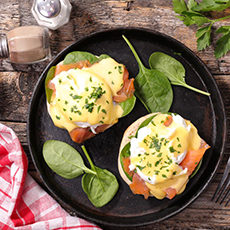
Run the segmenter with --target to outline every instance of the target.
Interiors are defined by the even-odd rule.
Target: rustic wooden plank
[[[0,107],[0,120],[6,120],[11,121],[9,120],[20,121],[25,122],[26,120],[28,108],[30,97],[33,91],[35,85],[39,76],[39,74],[35,72],[33,73],[11,72],[0,72],[0,102],[1,100]]]
[[[73,42],[91,33],[99,30],[117,27],[139,27],[151,29],[164,33],[175,38],[187,46],[199,56],[214,74],[226,73],[229,74],[230,72],[229,64],[230,60],[230,54],[228,54],[224,57],[217,60],[215,59],[213,54],[214,46],[198,53],[196,50],[196,29],[194,26],[190,27],[186,27],[180,20],[175,17],[176,15],[172,9],[172,1],[152,1],[148,0],[142,1],[113,1],[109,0],[105,1],[90,1],[88,0],[83,3],[72,1],[73,9],[71,15],[70,22],[66,25],[59,29],[54,31],[50,31],[50,40],[52,53],[52,57],[56,56],[58,53]],[[30,9],[32,4],[31,1],[20,0],[19,2],[12,0],[5,8],[5,12],[1,16],[1,18],[7,24],[0,29],[0,34],[5,33],[13,27],[19,26],[19,18],[20,20],[20,25],[26,25],[37,24],[31,13]],[[25,71],[29,66],[14,65],[1,61],[0,70],[11,70],[15,68]],[[41,72],[44,68],[46,63],[33,65],[32,69],[34,68]],[[216,26],[224,25],[228,25],[230,20],[230,19],[216,23]],[[15,7],[14,16],[12,19],[12,12],[11,7]],[[0,3],[0,8],[5,4]],[[11,22],[12,26],[8,26]]]

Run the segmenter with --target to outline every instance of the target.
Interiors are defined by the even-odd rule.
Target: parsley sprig
[[[215,19],[211,19],[205,16],[204,12],[215,11],[222,11],[230,7],[230,0],[204,0],[198,4],[195,0],[189,0],[187,4],[184,0],[173,0],[173,9],[175,13],[180,14],[176,17],[183,21],[186,26],[196,25],[198,29],[196,34],[197,40],[197,50],[200,51],[206,48],[211,45],[211,31],[213,28],[213,24],[217,22],[225,19],[230,18],[230,15],[221,18]],[[215,54],[215,58],[219,58],[225,55],[230,49],[230,26],[221,26],[214,32],[218,33],[222,33],[222,37],[216,42]]]

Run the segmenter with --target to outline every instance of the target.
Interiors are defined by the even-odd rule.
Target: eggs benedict
[[[70,136],[74,142],[81,143],[99,133],[104,131],[116,123],[117,123],[119,118],[131,111],[135,103],[133,79],[129,79],[129,74],[125,66],[117,62],[109,56],[103,56],[103,58],[98,58],[95,56],[96,61],[94,60],[91,64],[88,59],[84,60],[80,60],[73,63],[65,64],[65,60],[57,65],[53,71],[53,76],[49,78],[47,74],[46,86],[47,104],[48,112],[55,126],[65,129],[69,132]],[[129,99],[132,105],[129,112],[125,103],[126,103]],[[89,53],[83,52],[85,54]]]
[[[182,193],[186,187],[190,177],[201,160],[205,152],[210,146],[198,135],[196,127],[189,121],[176,114],[153,113],[140,118],[127,128],[124,134],[120,147],[118,161],[118,167],[120,175],[129,186],[133,193],[144,195],[145,199],[152,195],[158,199],[162,199],[166,197],[171,199],[176,195]]]

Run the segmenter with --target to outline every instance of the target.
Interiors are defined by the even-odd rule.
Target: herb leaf
[[[210,24],[210,25],[197,30],[196,37],[198,37],[197,42],[197,50],[200,51],[208,47],[209,45],[210,47],[211,35],[211,28],[212,24]]]
[[[82,178],[82,187],[84,191],[87,195],[89,199],[95,207],[101,207],[108,203],[114,196],[116,193],[118,189],[118,183],[115,176],[112,173],[105,169],[104,170],[97,167],[96,168],[96,175],[92,174],[85,174]]]
[[[95,207],[101,207],[109,202],[113,198],[116,193],[118,189],[119,185],[116,178],[112,173],[105,169],[101,169],[95,166],[89,156],[84,146],[81,147],[86,156],[90,164],[91,169],[86,167],[81,156],[74,148],[67,144],[63,142],[55,140],[49,140],[44,143],[43,148],[43,156],[48,166],[55,172],[59,175],[65,178],[70,179],[77,177],[81,175],[85,172],[85,174],[82,178],[82,186],[84,191],[87,195],[89,199]]]
[[[215,55],[216,58],[219,58],[226,54],[229,50],[230,52],[230,26],[222,26],[215,32],[218,33],[222,33],[223,35],[217,42],[216,44]]]
[[[54,140],[49,140],[44,143],[43,148],[43,156],[48,166],[55,172],[59,175],[65,178],[70,179],[77,177],[85,172],[87,172],[95,174],[96,173],[86,167],[81,156],[74,148],[67,144],[63,142]]]
[[[128,158],[126,157],[130,157],[130,147],[131,145],[129,141],[123,148],[121,151],[120,158],[120,160],[119,158],[123,171],[129,180],[132,181],[132,177],[124,170],[124,166],[123,159]]]
[[[97,174],[86,173],[82,178],[82,187],[84,191],[87,195],[89,199],[95,207],[101,207],[108,203],[114,196],[116,193],[119,187],[119,185],[115,176],[110,172],[108,170],[99,168],[95,166],[94,165],[89,156],[85,148],[85,146],[82,146],[82,148],[89,162],[90,162],[91,168]]]
[[[174,8],[173,9],[175,13],[181,14],[183,12],[188,10],[186,3],[184,0],[173,0],[173,4]]]
[[[182,64],[178,61],[172,57],[168,55],[161,52],[156,52],[151,55],[149,60],[149,64],[152,69],[155,69],[161,72],[166,76],[168,77],[172,84],[185,87],[189,89],[200,93],[206,95],[210,95],[209,93],[202,91],[186,84],[185,79],[185,70]]]
[[[195,11],[201,11],[205,12],[210,11],[221,11],[227,9],[230,5],[230,1],[226,0],[203,0],[200,4],[193,7],[192,9]]]
[[[189,0],[187,4],[186,4],[185,0],[173,0],[173,9],[175,13],[180,14],[176,16],[176,17],[183,21],[186,26],[194,25],[194,24],[198,27],[196,35],[197,39],[197,50],[200,51],[210,46],[211,42],[211,31],[213,24],[217,22],[225,19],[230,18],[230,15],[221,18],[215,19],[210,19],[205,16],[202,12],[217,11],[222,11],[226,9],[230,6],[230,0],[202,0],[199,4],[193,0]],[[216,44],[215,55],[216,58],[219,58],[226,54],[230,50],[229,45],[229,34],[224,34],[224,36],[219,39]],[[222,29],[220,26],[220,30],[216,30],[217,33],[221,33]],[[200,27],[206,24],[209,24],[202,28]]]
[[[99,56],[101,57],[98,57],[88,52],[80,51],[74,51],[72,52],[67,54],[65,58],[64,59],[63,65],[64,64],[66,64],[75,63],[79,61],[85,61],[87,60],[92,64],[101,60],[109,57],[110,56],[103,54]]]
[[[172,89],[170,83],[167,78],[163,74],[156,70],[151,69],[147,69],[142,63],[136,52],[131,44],[128,40],[123,34],[122,36],[128,45],[135,57],[137,61],[139,68],[139,72],[134,82],[135,88],[135,92],[136,96],[140,99],[146,108],[149,112],[166,112],[170,109],[173,99],[173,94]]]
[[[49,88],[48,87],[48,82],[54,78],[55,71],[56,67],[54,66],[52,66],[49,70],[46,77],[45,82],[45,89],[47,101],[50,105],[52,94],[53,94],[53,90]]]
[[[133,95],[132,97],[127,99],[127,100],[120,103],[118,104],[122,107],[123,111],[122,117],[123,117],[130,113],[133,109],[135,105],[136,99],[137,98]]]

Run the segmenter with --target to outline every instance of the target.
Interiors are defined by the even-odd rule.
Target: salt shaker
[[[13,29],[0,38],[0,58],[6,58],[9,62],[21,64],[31,64],[46,60],[50,58],[49,34],[48,29],[43,27],[37,26],[24,26]]]
[[[53,30],[57,29],[65,24],[69,21],[70,14],[72,7],[69,1],[70,0],[33,0],[33,5],[31,10],[33,14],[39,25],[44,26],[48,28]]]

